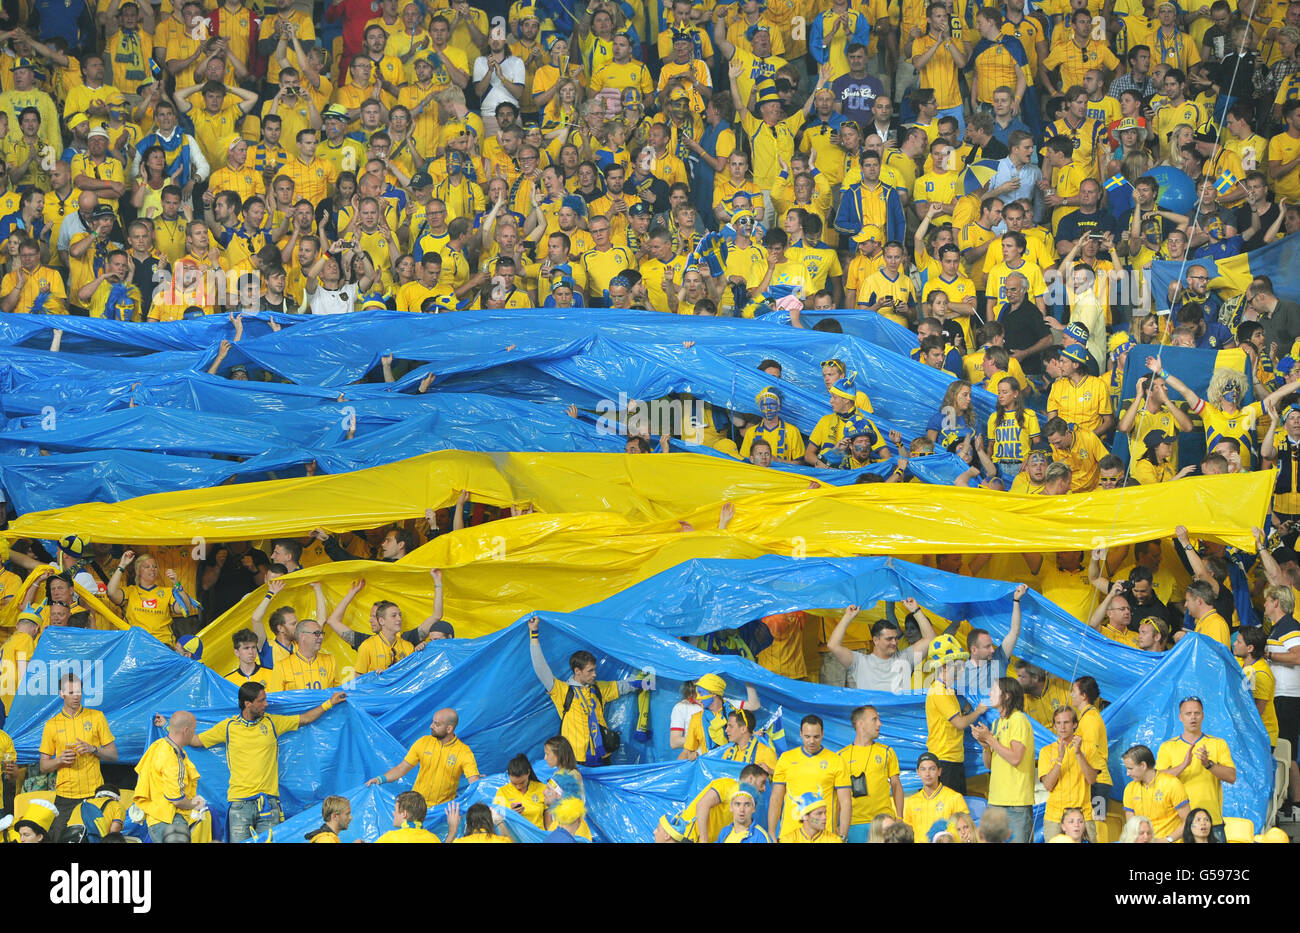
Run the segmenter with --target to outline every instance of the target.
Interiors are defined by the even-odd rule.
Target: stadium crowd
[[[713,673],[688,685],[672,716],[673,747],[687,758],[718,748],[747,767],[661,820],[656,838],[713,842],[1029,841],[1036,784],[1045,788],[1049,840],[1095,841],[1117,781],[1132,841],[1226,842],[1221,786],[1239,779],[1225,741],[1200,730],[1214,696],[1181,702],[1182,734],[1122,753],[1127,775],[1113,774],[1096,680],[1085,674],[1068,683],[1013,657],[1026,585],[1111,640],[1160,652],[1194,631],[1234,652],[1270,740],[1300,754],[1300,557],[1300,307],[1259,274],[1231,289],[1218,265],[1267,252],[1300,230],[1300,2],[1241,0],[1185,8],[1167,0],[1006,3],[756,0],[728,3],[519,0],[498,20],[464,1],[340,0],[312,11],[286,0],[263,5],[12,0],[0,19],[0,310],[142,322],[229,313],[238,342],[246,315],[590,307],[743,317],[788,312],[792,326],[839,332],[835,311],[871,311],[915,333],[914,359],[953,378],[923,437],[881,431],[872,419],[871,376],[825,361],[828,413],[804,430],[782,417],[781,365],[754,361],[772,380],[749,413],[717,410],[675,433],[755,463],[854,469],[896,456],[895,471],[858,480],[908,482],[908,459],[948,450],[970,465],[959,484],[1058,496],[1276,467],[1273,509],[1253,554],[1187,535],[1086,553],[929,557],[939,570],[1022,582],[1006,639],[912,603],[780,614],[702,639],[706,651],[746,656],[780,676],[866,690],[926,689],[927,751],[915,766],[922,790],[906,797],[874,706],[853,710],[854,743],[831,751],[818,716],[800,722],[798,746],[777,754],[752,687],[735,700]],[[315,619],[270,606],[298,569],[336,559],[399,560],[439,533],[499,516],[463,495],[453,508],[391,527],[268,542],[230,541],[197,560],[187,550],[65,538],[54,555],[34,540],[13,541],[1,577],[5,706],[44,626],[105,627],[88,592],[184,655],[202,657],[197,631],[265,584],[267,597],[233,640],[240,709],[226,722],[200,733],[190,713],[175,713],[140,763],[133,798],[153,839],[200,837],[204,809],[186,746],[229,746],[231,840],[263,834],[280,821],[276,739],[347,701],[345,691],[301,717],[266,713],[268,691],[336,688],[454,634],[438,598],[423,624],[405,627],[402,606],[374,601],[365,633],[344,621],[363,579],[333,608],[317,586]],[[580,766],[602,766],[616,749],[603,705],[653,682],[596,680],[596,657],[580,650],[559,673],[548,669],[532,624],[532,662],[561,722],[543,757],[555,775],[541,783],[522,749],[495,800],[566,842],[589,837]],[[15,824],[25,842],[55,837],[71,822],[115,836],[132,801],[101,773],[118,759],[111,731],[72,677],[26,776],[28,791],[54,790]],[[479,770],[449,708],[378,784],[418,769],[414,790],[399,795],[390,841],[435,841],[421,822]],[[985,751],[988,810],[971,817],[962,744],[969,731]],[[481,804],[448,820],[457,842],[503,840],[500,817]],[[1219,350],[1208,370],[1181,378],[1163,364],[1163,347]],[[336,841],[351,819],[347,800],[328,796],[314,842]],[[271,378],[225,362],[228,341],[209,372],[232,379]],[[357,651],[349,670],[321,646],[330,631]],[[9,807],[21,766],[0,732]],[[1152,261],[1181,263],[1169,289],[1153,288]],[[977,420],[971,392],[980,385],[997,396],[993,414]],[[1031,718],[1059,738],[1036,749]],[[1123,404],[1125,374],[1140,373],[1134,398]],[[651,438],[636,435],[627,452],[651,452]],[[1294,795],[1280,817],[1300,820]]]

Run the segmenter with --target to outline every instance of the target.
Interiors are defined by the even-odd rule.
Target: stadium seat
[[[1255,838],[1254,826],[1251,820],[1235,817],[1224,817],[1226,835],[1228,843],[1252,843]]]

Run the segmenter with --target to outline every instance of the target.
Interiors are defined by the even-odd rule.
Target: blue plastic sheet
[[[788,742],[795,741],[800,718],[815,713],[826,722],[826,747],[839,748],[852,741],[849,713],[868,701],[881,711],[883,741],[896,748],[909,793],[917,787],[912,769],[926,742],[924,694],[866,692],[787,680],[735,655],[715,658],[679,639],[777,612],[915,597],[929,610],[988,629],[997,640],[1007,634],[1013,584],[957,576],[888,558],[808,559],[766,557],[748,561],[689,561],[578,613],[541,613],[543,647],[553,671],[562,672],[569,654],[583,648],[596,654],[601,679],[619,679],[652,668],[659,682],[651,702],[652,735],[647,742],[635,739],[635,695],[608,704],[609,721],[624,737],[614,767],[587,771],[589,821],[597,838],[612,841],[647,840],[658,814],[682,806],[702,785],[701,778],[724,763],[678,763],[665,728],[682,683],[710,671],[723,675],[738,696],[747,682],[756,687],[766,716],[779,711]],[[482,639],[435,642],[383,673],[366,675],[346,686],[348,702],[284,740],[279,768],[286,814],[304,814],[277,841],[293,841],[317,825],[319,801],[337,792],[374,809],[373,824],[387,829],[395,786],[378,795],[359,789],[366,779],[394,765],[444,706],[459,713],[458,735],[474,750],[482,774],[498,776],[515,754],[536,755],[544,740],[558,731],[558,715],[532,670],[526,624],[522,621]],[[1119,756],[1136,741],[1152,746],[1181,732],[1176,702],[1189,694],[1205,698],[1207,731],[1227,740],[1241,777],[1224,792],[1225,813],[1264,824],[1273,772],[1267,738],[1233,657],[1203,637],[1191,634],[1165,655],[1146,654],[1104,639],[1031,591],[1024,599],[1022,634],[1015,653],[1062,678],[1092,674],[1112,704],[1105,711],[1117,800],[1125,782]],[[107,673],[101,707],[118,737],[123,762],[136,759],[153,736],[151,714],[191,708],[205,727],[234,712],[234,688],[140,632],[104,633],[51,629],[39,644],[36,661],[51,657],[99,660]],[[19,697],[9,720],[22,759],[33,758],[44,721],[58,709],[58,698]],[[208,800],[224,801],[227,776],[221,752],[195,750],[201,791]],[[278,695],[272,712],[301,712],[327,698],[323,691]],[[461,794],[464,807],[492,790],[487,780]],[[978,747],[967,738],[968,772],[982,772]],[[1036,743],[1052,741],[1045,729],[1035,726]]]
[[[922,434],[951,379],[900,355],[887,328],[888,349],[851,336],[775,327],[752,321],[684,317],[646,312],[559,313],[515,311],[430,316],[375,312],[338,319],[291,318],[293,326],[273,333],[262,319],[251,321],[224,365],[242,361],[290,382],[236,382],[204,373],[219,340],[233,335],[224,317],[154,326],[73,318],[68,331],[80,336],[58,354],[37,348],[54,323],[24,315],[0,315],[0,333],[17,343],[0,363],[0,402],[9,418],[0,432],[0,487],[19,513],[97,499],[111,501],[171,489],[300,473],[313,461],[321,473],[354,470],[439,449],[579,451],[621,451],[622,439],[595,431],[596,411],[681,391],[737,412],[752,412],[757,391],[773,380],[755,367],[765,357],[783,364],[784,415],[807,435],[829,408],[819,369],[822,359],[841,358],[873,399],[879,429],[900,431],[905,443]],[[914,464],[913,473],[928,482],[950,484],[964,467],[947,455]],[[354,381],[376,377],[381,356],[390,352],[409,369],[393,384]],[[811,478],[834,484],[853,482],[853,473],[806,471]],[[416,386],[430,372],[438,376],[427,395],[416,394]],[[974,404],[986,415],[993,397],[978,389]],[[350,415],[358,417],[354,440],[344,439]],[[577,422],[563,414],[570,403],[584,412]]]

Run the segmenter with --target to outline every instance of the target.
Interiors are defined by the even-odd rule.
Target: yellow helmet
[[[925,670],[930,671],[938,669],[951,662],[969,660],[970,654],[962,649],[960,644],[954,636],[944,632],[931,641],[926,653]]]

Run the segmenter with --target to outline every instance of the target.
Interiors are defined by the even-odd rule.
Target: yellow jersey
[[[1248,690],[1255,701],[1263,703],[1263,709],[1260,714],[1271,744],[1275,746],[1279,735],[1279,727],[1274,705],[1275,689],[1275,679],[1268,661],[1263,657],[1247,666],[1243,658],[1239,658]]]
[[[461,777],[473,780],[479,777],[479,772],[474,754],[464,742],[454,736],[451,742],[444,742],[431,735],[421,737],[411,747],[402,761],[419,768],[413,789],[425,798],[430,807],[449,801],[455,796]]]
[[[1225,647],[1230,648],[1231,638],[1228,624],[1217,611],[1212,610],[1204,616],[1196,620],[1194,631],[1198,634],[1204,635],[1214,640]]]
[[[237,687],[249,682],[256,682],[266,686],[272,675],[273,670],[257,664],[252,672],[246,676],[238,667],[224,675],[224,678],[232,682]]]
[[[337,659],[327,652],[319,651],[314,659],[308,661],[296,650],[290,655],[277,661],[273,670],[266,673],[270,676],[263,683],[269,692],[310,689],[332,689],[340,684]],[[248,679],[258,679],[255,674]]]
[[[1095,707],[1088,705],[1078,716],[1077,733],[1085,743],[1094,747],[1100,754],[1100,765],[1094,764],[1098,771],[1096,783],[1109,785],[1113,783],[1108,767],[1107,757],[1108,753],[1108,737],[1106,727],[1100,713]]]
[[[1223,739],[1203,734],[1191,746],[1180,736],[1162,743],[1156,755],[1156,767],[1159,772],[1182,765],[1189,748],[1195,748],[1190,762],[1178,778],[1186,793],[1191,809],[1202,808],[1208,810],[1215,826],[1223,823],[1221,782],[1202,765],[1199,756],[1200,749],[1206,750],[1211,763],[1235,767],[1228,744]]]
[[[178,812],[187,815],[189,811],[179,811],[174,803],[182,798],[193,798],[197,793],[199,773],[184,749],[173,744],[167,737],[156,740],[146,751],[136,766],[138,777],[133,799],[143,812],[151,825],[170,824]]]
[[[35,652],[36,640],[25,632],[15,632],[5,643],[0,653],[0,700],[3,704],[6,715],[11,710],[20,679],[20,672],[24,671],[27,663]]]
[[[184,608],[176,601],[173,591],[157,585],[148,588],[137,585],[123,586],[125,621],[130,625],[142,628],[165,644],[171,646],[175,644],[175,636],[171,627],[172,616],[184,614]]]
[[[913,830],[916,843],[928,842],[928,832],[936,821],[949,821],[959,813],[969,813],[969,809],[963,796],[945,785],[940,784],[931,792],[927,792],[924,788],[904,799],[904,820]]]
[[[1177,779],[1157,771],[1149,785],[1136,780],[1132,781],[1124,788],[1123,801],[1124,808],[1135,815],[1144,816],[1150,820],[1154,835],[1163,838],[1175,835],[1179,825],[1178,808],[1188,804],[1188,796],[1181,782]]]
[[[355,672],[358,676],[368,673],[385,671],[414,651],[414,646],[398,634],[390,645],[381,635],[377,633],[364,640],[357,650]]]
[[[229,801],[234,802],[264,794],[279,798],[278,773],[279,735],[299,729],[301,718],[297,715],[286,716],[266,713],[254,721],[247,720],[242,715],[230,717],[199,733],[198,738],[203,747],[208,748],[224,744],[230,776],[227,796]]]
[[[811,757],[799,746],[779,755],[773,783],[785,785],[786,791],[778,836],[783,836],[791,830],[799,829],[799,821],[795,815],[795,801],[804,793],[815,791],[822,797],[828,808],[827,830],[835,833],[838,816],[836,801],[836,789],[850,787],[849,780],[842,758],[824,747]]]
[[[617,682],[599,681],[590,687],[576,685],[556,679],[548,693],[562,718],[560,732],[570,743],[579,762],[584,764],[594,756],[595,744],[592,732],[592,718],[600,726],[606,726],[605,704],[614,700],[619,696]]]
[[[404,823],[402,827],[388,831],[374,841],[378,843],[389,844],[393,843],[404,844],[438,844],[442,841],[432,832],[414,824]]]
[[[996,752],[991,755],[988,801],[990,805],[1007,807],[1018,806],[1032,806],[1034,802],[1034,738],[1031,720],[1023,712],[1015,711],[1009,716],[999,717],[992,730],[997,741],[1010,749],[1013,741],[1023,745],[1023,755],[1018,765],[1013,765]]]
[[[851,786],[854,778],[861,775],[865,778],[867,793],[863,796],[853,796],[853,807],[852,826],[870,823],[879,814],[897,815],[894,804],[892,780],[901,774],[895,750],[882,742],[874,742],[865,746],[850,744],[841,749],[839,753]]]
[[[1059,823],[1066,809],[1079,808],[1084,812],[1086,818],[1091,818],[1091,785],[1087,782],[1075,752],[1069,748],[1062,754],[1059,742],[1053,742],[1039,751],[1037,773],[1040,779],[1047,775],[1060,761],[1060,770],[1057,783],[1048,794],[1045,813],[1045,820]],[[1097,783],[1109,783],[1100,780],[1100,773],[1105,766],[1105,757],[1096,746],[1080,737],[1080,746],[1089,765],[1100,772]]]
[[[494,806],[512,809],[517,805],[522,809],[521,815],[539,828],[544,829],[544,816],[546,805],[544,797],[545,785],[536,781],[530,781],[527,787],[521,791],[508,782],[499,789],[493,801]]]
[[[72,716],[62,709],[45,724],[38,751],[57,760],[66,749],[79,742],[101,747],[116,741],[102,711],[82,707]],[[85,799],[92,797],[103,781],[99,759],[94,754],[78,754],[73,765],[59,768],[56,773],[55,790],[58,796],[70,798]]]
[[[951,723],[952,717],[961,715],[961,708],[955,691],[936,679],[926,694],[925,711],[927,726],[927,750],[945,762],[964,762],[964,732]]]

